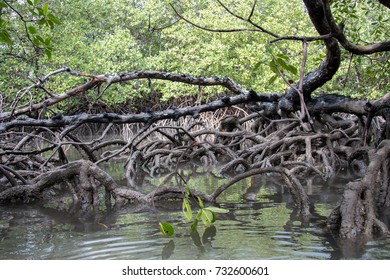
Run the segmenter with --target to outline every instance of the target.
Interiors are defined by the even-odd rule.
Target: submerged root
[[[293,117],[281,119],[279,115],[268,115],[263,112],[256,112],[250,115],[219,118],[223,121],[221,126],[208,127],[206,123],[195,121],[176,126],[171,123],[165,125],[147,124],[132,134],[129,139],[106,139],[107,127],[100,138],[84,143],[62,131],[71,141],[56,142],[49,140],[44,145],[51,144],[49,151],[53,152],[47,160],[39,155],[47,151],[43,148],[35,154],[31,154],[26,146],[26,139],[44,138],[43,134],[33,133],[16,140],[18,149],[26,148],[17,152],[12,145],[4,147],[3,160],[0,164],[0,202],[20,200],[27,201],[41,199],[60,189],[67,190],[73,202],[84,211],[101,206],[104,202],[107,208],[113,204],[120,206],[127,203],[151,204],[157,200],[169,200],[182,199],[185,192],[184,188],[167,185],[157,187],[146,195],[140,189],[142,178],[147,174],[153,177],[169,174],[177,175],[180,167],[187,162],[194,162],[204,166],[220,165],[220,173],[231,178],[229,182],[217,187],[208,194],[195,190],[191,190],[191,195],[200,197],[204,202],[215,202],[218,197],[235,183],[245,178],[259,175],[276,174],[283,182],[282,186],[289,190],[294,202],[294,211],[304,217],[310,216],[310,207],[309,196],[305,190],[305,185],[309,177],[319,181],[333,181],[341,172],[348,173],[356,180],[356,175],[362,175],[360,180],[351,182],[347,185],[340,204],[332,212],[328,219],[328,227],[344,238],[354,238],[361,235],[372,236],[376,233],[388,233],[387,227],[377,218],[378,206],[385,207],[390,205],[389,152],[390,148],[386,139],[377,149],[369,146],[360,146],[363,142],[359,133],[363,129],[361,124],[356,122],[356,118],[342,120],[336,116],[324,114],[314,117],[314,123],[309,126],[303,126],[301,119]],[[126,180],[120,185],[105,171],[98,165],[115,159],[122,160],[125,164],[124,173]],[[84,160],[69,162],[64,151],[69,145],[77,148]],[[102,153],[97,153],[101,148],[116,147]]]
[[[0,203],[10,202],[18,200],[26,202],[42,198],[43,193],[50,188],[56,188],[61,181],[66,182],[65,187],[69,188],[70,193],[72,193],[75,204],[79,204],[83,210],[87,210],[92,207],[97,208],[101,202],[99,198],[99,192],[101,186],[105,191],[105,202],[110,204],[111,198],[115,201],[116,206],[120,206],[128,202],[139,203],[153,203],[154,201],[163,199],[170,200],[184,197],[184,189],[165,187],[159,188],[146,195],[138,191],[132,190],[128,188],[121,187],[113,180],[111,176],[92,162],[84,160],[80,160],[65,165],[51,171],[42,174],[26,184],[14,186],[4,191],[0,192]],[[200,197],[205,201],[212,201],[211,197],[196,190],[192,190],[191,195]]]
[[[328,227],[333,230],[338,230],[341,238],[353,239],[362,236],[370,238],[375,234],[383,235],[389,233],[387,226],[377,218],[378,200],[383,201],[387,198],[383,191],[389,192],[390,188],[387,172],[383,172],[383,166],[387,171],[388,167],[387,163],[390,155],[390,144],[377,150],[373,149],[369,152],[369,163],[366,174],[363,179],[348,183],[342,197],[339,205],[331,214],[328,219]],[[377,194],[381,190],[383,194]]]

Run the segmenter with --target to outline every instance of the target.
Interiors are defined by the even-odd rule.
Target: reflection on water
[[[253,178],[242,181],[226,191],[218,200],[219,206],[231,210],[225,214],[217,214],[217,220],[214,227],[206,228],[202,225],[198,225],[198,231],[190,233],[190,224],[185,222],[180,203],[168,202],[154,206],[131,206],[119,210],[102,212],[93,217],[77,217],[38,205],[0,206],[0,259],[346,259],[390,259],[390,238],[371,241],[365,244],[344,244],[340,246],[336,240],[322,232],[319,225],[334,207],[340,192],[335,186],[323,186],[319,188],[312,184],[308,190],[311,200],[316,203],[313,211],[314,215],[308,220],[303,221],[296,217],[291,207],[292,203],[290,195],[280,185],[258,178]],[[210,173],[202,177],[192,178],[188,180],[190,186],[209,192],[221,183],[217,177]],[[175,228],[174,236],[168,238],[160,235],[158,221],[169,221]],[[157,180],[152,179],[153,184],[158,185]]]

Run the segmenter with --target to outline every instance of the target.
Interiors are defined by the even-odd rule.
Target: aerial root
[[[369,163],[366,174],[362,179],[348,183],[345,189],[339,205],[331,214],[328,219],[328,225],[331,230],[339,230],[339,234],[341,238],[353,239],[362,236],[370,238],[375,234],[388,234],[389,231],[386,225],[377,218],[376,214],[378,207],[378,201],[386,201],[386,195],[390,189],[390,185],[387,176],[387,171],[383,173],[383,168],[388,169],[388,158],[390,154],[390,144],[377,150],[373,149],[369,151]]]
[[[119,186],[110,175],[93,163],[86,160],[78,160],[42,174],[26,184],[14,186],[4,191],[0,192],[0,203],[19,200],[24,201],[29,201],[42,198],[42,194],[49,189],[57,187],[60,181],[64,181],[63,187],[67,188],[72,196],[74,203],[79,204],[82,209],[86,211],[92,208],[97,208],[100,204],[99,193],[100,187],[104,187],[105,193],[105,203],[109,205],[112,197],[118,207],[130,201],[134,203],[152,203],[157,200],[167,199],[166,200],[183,198],[185,190],[174,187],[162,187],[155,190],[146,195],[140,192]],[[205,201],[213,201],[210,196],[196,190],[191,190],[191,195],[199,197]]]
[[[389,169],[389,140],[384,140],[377,148],[361,145],[362,124],[353,120],[338,120],[325,114],[314,117],[313,127],[322,127],[312,131],[300,127],[301,120],[294,118],[282,119],[278,116],[255,113],[240,118],[236,115],[224,118],[224,125],[219,127],[210,127],[197,121],[176,125],[167,122],[165,126],[157,124],[147,124],[143,127],[138,127],[129,139],[97,140],[82,142],[71,136],[72,141],[59,143],[48,139],[42,146],[50,147],[52,154],[49,160],[43,158],[39,155],[47,151],[44,147],[35,153],[27,152],[30,148],[26,139],[47,139],[39,133],[31,133],[28,137],[15,134],[18,150],[12,142],[1,151],[2,161],[0,165],[0,202],[20,200],[40,199],[51,193],[47,189],[55,190],[61,181],[60,187],[68,190],[73,201],[85,210],[100,207],[104,196],[104,203],[109,208],[113,202],[118,206],[128,203],[152,203],[157,200],[182,199],[185,193],[182,182],[174,186],[165,183],[148,194],[142,193],[139,188],[145,175],[160,176],[167,174],[178,177],[179,169],[189,162],[203,166],[219,165],[220,173],[230,178],[229,182],[218,187],[209,194],[191,189],[191,195],[207,202],[215,202],[221,194],[235,183],[246,178],[259,175],[264,176],[271,175],[280,179],[293,197],[295,211],[305,218],[310,215],[309,198],[305,189],[307,179],[332,182],[342,172],[355,179],[357,174],[364,175],[360,181],[352,181],[347,185],[340,204],[332,212],[328,219],[328,226],[331,230],[339,231],[341,237],[352,238],[361,235],[371,236],[375,233],[387,233],[387,227],[377,219],[378,206],[387,208],[390,204]],[[111,162],[114,158],[125,163],[126,186],[121,186],[107,173],[99,165],[104,162]],[[61,153],[59,147],[66,149],[68,145],[78,147],[85,159],[68,163]],[[98,154],[99,149],[110,146],[117,148]],[[106,128],[102,136],[109,131]],[[348,170],[348,164],[354,168]],[[372,135],[380,135],[374,131]],[[345,167],[346,171],[339,171]]]

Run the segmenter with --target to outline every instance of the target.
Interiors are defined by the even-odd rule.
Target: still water
[[[217,214],[217,220],[214,227],[206,228],[202,225],[198,225],[198,231],[191,234],[190,227],[182,214],[180,202],[166,202],[153,206],[130,206],[114,211],[103,211],[94,217],[84,219],[39,205],[24,205],[0,206],[0,259],[119,259],[139,260],[146,259],[275,259],[390,259],[390,238],[379,239],[362,244],[341,245],[332,237],[323,233],[320,224],[333,208],[339,198],[342,185],[322,186],[311,185],[307,190],[315,206],[312,210],[313,217],[306,221],[301,220],[293,214],[291,197],[281,186],[264,179],[255,177],[243,181],[226,191],[218,200],[218,206],[230,210],[225,214]],[[207,172],[188,181],[189,186],[205,190],[211,190],[222,183],[220,179]],[[175,227],[175,234],[171,237],[164,237],[159,231],[159,221],[167,221]],[[158,183],[157,179],[149,179],[149,186]]]

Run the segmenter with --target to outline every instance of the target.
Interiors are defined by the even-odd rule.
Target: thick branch
[[[112,84],[133,80],[142,79],[152,79],[165,80],[175,82],[179,82],[187,84],[203,86],[222,86],[236,94],[244,94],[249,93],[238,84],[229,78],[213,77],[209,78],[199,77],[195,77],[190,75],[153,71],[136,71],[124,74],[110,75],[105,74],[103,75],[90,75],[79,73],[68,68],[67,71],[73,75],[78,76],[93,78],[85,84],[72,89],[66,92],[47,99],[39,103],[35,104],[16,110],[12,113],[8,112],[0,114],[0,121],[5,120],[13,116],[25,114],[31,111],[35,111],[53,105],[73,96],[83,93],[91,89],[100,84],[105,83],[107,84],[106,88]],[[60,73],[64,72],[62,68],[53,72]]]
[[[328,0],[323,0],[325,11],[326,19],[329,24],[333,35],[340,43],[345,49],[354,54],[359,55],[367,54],[371,54],[379,52],[390,51],[390,41],[386,41],[365,46],[356,45],[350,42],[346,37],[343,31],[336,23],[333,17]]]
[[[319,67],[305,76],[303,80],[302,89],[303,94],[306,100],[310,100],[312,92],[323,85],[332,78],[339,68],[341,60],[341,52],[337,40],[334,38],[328,38],[323,40],[327,50],[326,57]],[[327,35],[332,32],[331,28],[325,17],[324,6],[321,0],[304,0],[304,2],[311,20],[313,24],[320,36]],[[299,102],[299,94],[296,88],[298,88],[299,84],[297,84],[286,91],[286,98],[280,104],[281,109],[284,109],[288,111],[293,110]]]
[[[23,116],[11,121],[0,124],[0,134],[16,127],[30,126],[39,127],[63,127],[69,125],[80,125],[84,123],[113,123],[117,124],[134,123],[152,123],[159,120],[168,119],[176,119],[180,117],[189,116],[197,118],[200,113],[212,111],[231,106],[241,104],[247,104],[253,102],[261,102],[264,104],[276,104],[282,99],[283,95],[273,94],[258,94],[253,91],[248,92],[250,93],[238,95],[233,97],[224,97],[209,103],[196,106],[191,106],[160,111],[125,115],[113,113],[89,114],[83,113],[83,114],[68,116],[57,115],[50,119],[35,119]],[[371,111],[367,109],[367,105],[373,106],[365,101],[354,100],[344,96],[334,95],[322,95],[317,98],[315,98],[306,104],[308,111],[312,114],[341,112],[358,115],[366,115]],[[375,101],[373,108],[384,108],[390,106],[385,98]]]
[[[218,109],[234,105],[258,101],[263,102],[273,102],[277,100],[278,96],[273,94],[269,95],[259,95],[252,91],[247,93],[232,97],[224,97],[221,99],[209,103],[196,106],[190,106],[182,108],[171,109],[155,112],[121,115],[113,113],[93,114],[84,114],[69,116],[64,116],[58,115],[50,119],[35,119],[27,117],[22,117],[0,125],[0,133],[15,127],[28,126],[58,127],[62,127],[67,125],[71,125],[87,123],[114,123],[118,124],[129,123],[146,123],[153,122],[164,119],[176,119],[180,117],[190,115],[196,118],[200,113],[208,111],[214,111]],[[213,77],[211,81],[215,81]]]

